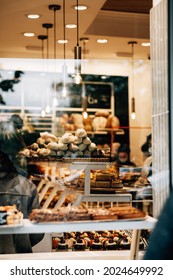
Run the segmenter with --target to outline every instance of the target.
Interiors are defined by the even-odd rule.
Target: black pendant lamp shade
[[[49,29],[53,27],[53,24],[51,23],[44,23],[43,22],[42,27],[47,29],[47,60],[49,57]]]
[[[50,10],[52,10],[54,13],[54,59],[56,59],[56,11],[60,10],[61,8],[61,6],[59,5],[53,4],[48,6]]]

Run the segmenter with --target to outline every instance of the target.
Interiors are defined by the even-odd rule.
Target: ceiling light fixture
[[[29,15],[25,15],[30,19],[36,19],[40,18],[40,15],[38,14],[27,14]]]
[[[72,7],[76,10],[78,10],[83,11],[88,9],[89,8],[85,5],[79,5],[77,4]]]
[[[144,47],[149,47],[150,46],[150,42],[144,42],[140,44]]]
[[[53,24],[49,23],[44,23],[43,22],[42,27],[47,29],[47,60],[49,57],[49,31],[48,30],[53,27]]]
[[[76,11],[77,25],[77,29],[76,36],[77,34],[76,42],[76,46],[74,47],[74,51],[75,67],[75,72],[74,83],[79,84],[80,84],[82,80],[81,73],[81,56],[82,50],[80,45],[79,47],[79,15],[78,13],[79,9],[76,9],[77,13]],[[78,7],[78,0],[76,0],[76,7]]]
[[[131,69],[132,71],[131,75],[132,79],[132,91],[131,106],[131,117],[133,121],[136,118],[135,105],[134,89],[134,45],[138,43],[135,41],[129,41],[128,44],[131,45],[132,49],[132,65]]]
[[[61,9],[61,6],[59,5],[53,4],[48,6],[50,10],[52,10],[54,13],[54,59],[56,59],[56,40],[57,42],[56,37],[56,11]]]
[[[35,35],[35,33],[31,32],[27,32],[23,33],[24,36],[29,37],[34,37]]]
[[[68,40],[66,39],[59,39],[57,42],[60,44],[64,44],[68,43]]]
[[[102,43],[103,44],[108,42],[108,40],[106,39],[97,39],[97,43]]]
[[[72,29],[77,27],[76,24],[66,24],[66,28],[71,29]]]

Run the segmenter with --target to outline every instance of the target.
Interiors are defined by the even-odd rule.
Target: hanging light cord
[[[54,9],[54,59],[56,59],[56,9]]]
[[[65,0],[63,0],[63,22],[64,30],[63,31],[64,35],[63,33],[64,39],[64,47],[63,45],[64,53],[64,61],[66,57],[66,52],[65,41],[66,37],[65,26]]]
[[[78,0],[76,2],[77,16],[77,46],[79,46],[79,25],[78,22],[79,24],[79,20],[78,7]]]
[[[134,43],[132,43],[132,97],[134,97]]]

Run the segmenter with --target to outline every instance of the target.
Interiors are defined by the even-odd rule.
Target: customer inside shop
[[[36,186],[30,181],[26,177],[19,175],[14,165],[7,155],[0,149],[0,226],[7,225],[12,225],[19,221],[19,226],[22,218],[28,218],[31,211],[36,208],[39,209],[40,207],[37,190]],[[0,254],[25,253],[32,253],[32,247],[38,243],[44,238],[44,234],[5,234],[6,235],[1,234],[0,239]]]

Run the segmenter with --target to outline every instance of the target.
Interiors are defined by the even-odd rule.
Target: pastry
[[[95,143],[92,143],[88,145],[87,149],[92,152],[96,150],[97,148]]]
[[[106,117],[100,116],[99,117],[95,117],[92,122],[93,129],[96,130],[100,130],[105,128],[106,127],[107,119]]]
[[[45,140],[43,138],[39,137],[37,140],[37,145],[38,143],[39,147],[44,147],[45,143]]]
[[[41,156],[48,156],[50,153],[50,149],[45,148],[41,148],[37,150],[38,155]]]
[[[51,150],[56,151],[59,149],[59,146],[57,142],[52,141],[52,142],[49,143],[46,147]]]
[[[30,147],[32,150],[36,151],[39,147],[38,143],[33,143]]]
[[[63,134],[59,141],[59,143],[69,144],[70,143],[73,141],[72,133],[67,133]]]
[[[69,150],[73,152],[75,152],[79,150],[79,146],[76,145],[72,143],[70,144],[69,145]]]
[[[83,144],[79,144],[78,147],[80,151],[84,151],[86,149],[87,145]]]
[[[73,113],[71,116],[72,121],[76,129],[77,129],[80,128],[78,129],[84,128],[83,119],[82,115],[77,113]]]
[[[85,130],[81,128],[80,128],[76,130],[75,135],[76,136],[82,138],[87,137],[87,134]]]
[[[59,142],[57,147],[59,151],[64,151],[68,150],[68,148],[67,144]]]
[[[8,206],[9,205],[5,206],[0,206],[0,226],[3,225],[13,225],[17,224],[16,225],[21,223],[23,218],[23,216],[22,212],[17,209],[16,205]]]
[[[82,143],[82,138],[80,137],[74,136],[73,143],[77,145]]]
[[[83,137],[82,143],[86,145],[90,144],[91,142],[90,138],[89,137],[85,137],[84,139]]]

